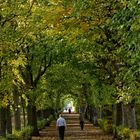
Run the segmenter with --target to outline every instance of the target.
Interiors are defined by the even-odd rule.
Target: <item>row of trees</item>
[[[118,125],[121,124],[130,127],[136,127],[135,108],[135,104],[139,102],[139,60],[140,30],[139,26],[140,4],[138,0],[125,1],[111,0],[88,0],[90,1],[82,0],[67,1],[65,0],[30,0],[4,1],[0,1],[0,88],[0,133],[3,137],[8,133],[12,133],[11,116],[14,111],[16,129],[20,130],[20,116],[22,111],[24,117],[27,112],[28,125],[33,126],[33,135],[38,135],[37,120],[36,111],[52,107],[57,112],[64,104],[65,96],[69,98],[69,94],[74,98],[76,98],[78,106],[84,106],[85,110],[89,106],[101,108],[105,105],[113,105],[114,109],[114,124]],[[122,109],[121,114],[117,114],[119,109]],[[24,118],[24,125],[26,125],[26,118]],[[127,119],[129,115],[131,118]]]

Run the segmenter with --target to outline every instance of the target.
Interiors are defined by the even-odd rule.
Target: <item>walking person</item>
[[[68,112],[69,110],[69,114],[71,114],[71,108],[69,108]]]
[[[84,117],[83,113],[80,113],[79,119],[80,123],[81,130],[85,129],[84,128]]]
[[[63,118],[61,114],[60,113],[58,120],[57,118],[56,126],[59,132],[59,136],[60,140],[64,140],[64,135],[66,126],[66,122],[64,118]]]

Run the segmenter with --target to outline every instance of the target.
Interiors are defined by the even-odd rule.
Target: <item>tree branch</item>
[[[37,84],[40,78],[46,71],[51,65],[52,59],[52,55],[51,53],[50,59],[48,65],[45,63],[47,63],[46,60],[46,55],[45,55],[43,60],[42,58],[42,62],[44,59],[44,68],[45,69],[41,70],[42,66],[41,65],[38,71],[38,73],[34,81],[34,86],[36,87]]]
[[[5,24],[7,22],[11,20],[17,16],[18,15],[12,14],[8,16],[7,16],[3,22],[2,21],[1,26],[2,28]]]

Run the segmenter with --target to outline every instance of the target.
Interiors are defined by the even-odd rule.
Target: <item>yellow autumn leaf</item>
[[[1,106],[4,108],[6,108],[8,105],[9,104],[8,95],[5,95],[3,98],[2,103],[1,101]]]
[[[80,25],[82,30],[84,31],[88,31],[89,29],[89,25],[85,22],[81,22]]]

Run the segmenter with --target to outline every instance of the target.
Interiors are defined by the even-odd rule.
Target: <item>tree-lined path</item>
[[[140,0],[0,0],[0,140],[12,139],[21,140],[23,139],[28,140],[33,136],[39,136],[39,130],[52,121],[64,109],[70,108],[69,104],[72,103],[76,113],[81,109],[86,116],[86,118],[106,132],[112,132],[114,136],[121,140],[130,139],[132,130],[136,133],[140,131],[140,39]],[[107,140],[106,136],[100,130],[93,127],[87,121],[85,130],[82,133],[79,128],[78,115],[71,114],[70,116],[65,114],[68,122],[68,128],[66,132],[66,139],[91,138],[99,139],[98,135],[105,137],[103,139]],[[40,135],[48,136],[53,137],[57,135],[53,122],[50,127],[40,131]]]
[[[70,114],[64,113],[63,115],[66,120],[67,124],[67,128],[65,132],[65,140],[112,140],[113,138],[113,136],[105,133],[99,128],[95,127],[87,120],[85,120],[85,125],[84,130],[81,130],[79,124],[79,114],[75,114],[75,113]],[[51,127],[47,127],[40,131],[40,137],[32,137],[32,140],[58,140],[58,133],[56,129],[56,123],[57,122],[53,121],[50,126]]]

